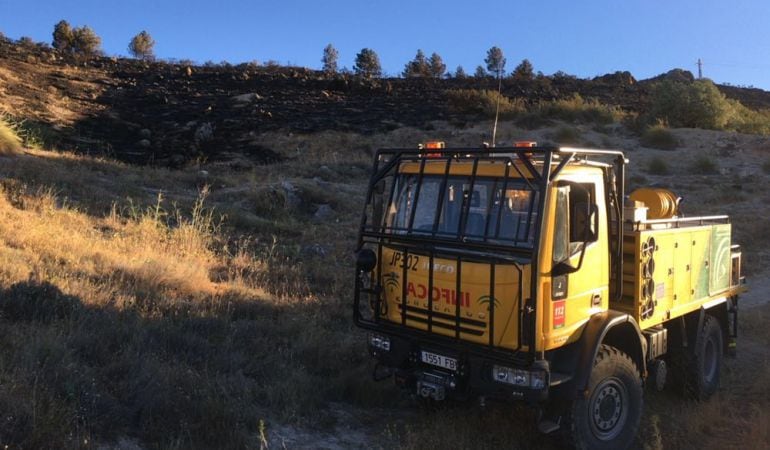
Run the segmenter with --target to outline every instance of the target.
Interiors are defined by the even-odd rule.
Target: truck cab
[[[703,299],[690,302],[678,317],[658,308],[658,315],[643,315],[643,307],[658,303],[658,287],[641,273],[651,267],[634,248],[643,240],[628,241],[642,232],[623,220],[625,156],[619,151],[542,147],[527,143],[505,148],[448,149],[436,142],[417,149],[384,149],[376,154],[359,235],[354,296],[354,321],[369,332],[369,350],[377,362],[375,377],[393,376],[399,386],[430,399],[488,397],[529,401],[543,410],[542,430],[553,431],[569,421],[577,446],[617,448],[630,444],[641,417],[641,386],[649,367],[665,372],[665,353],[659,343],[670,336],[685,339],[698,330],[691,305],[704,305]],[[710,296],[706,300],[725,299],[718,315],[720,351],[732,337],[728,331],[730,320],[736,321],[738,285]],[[623,373],[604,374],[617,365]],[[690,347],[700,338],[694,334]]]

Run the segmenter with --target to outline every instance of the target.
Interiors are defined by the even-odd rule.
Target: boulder
[[[317,221],[323,221],[329,219],[334,216],[334,211],[329,204],[322,204],[318,206],[313,218]]]

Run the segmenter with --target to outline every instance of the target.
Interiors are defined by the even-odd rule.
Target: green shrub
[[[666,80],[655,85],[652,92],[652,102],[650,112],[652,118],[663,121],[674,127],[681,127],[715,129],[724,129],[733,113],[731,104],[710,80],[699,80],[689,83]]]
[[[729,128],[742,133],[759,134],[770,134],[770,111],[766,110],[755,111],[748,108],[736,101],[732,100],[736,104],[735,109],[737,113],[729,125]]]
[[[630,178],[630,184],[628,187],[628,192],[632,192],[635,185],[636,186],[642,186],[646,184],[648,180],[645,176],[640,174],[635,174],[637,175],[632,175]]]
[[[271,186],[257,188],[252,192],[250,192],[250,204],[252,211],[260,217],[264,217],[273,218],[286,216],[287,210],[287,194],[279,188]]]
[[[468,114],[477,114],[488,117],[494,117],[499,99],[499,111],[502,116],[509,116],[513,114],[524,112],[525,108],[523,99],[517,98],[512,99],[500,94],[497,91],[491,90],[458,89],[460,90],[451,90],[447,93],[450,108],[453,112]]]
[[[554,120],[559,120],[571,123],[592,123],[604,125],[613,123],[622,120],[626,115],[619,107],[602,104],[596,99],[585,99],[576,92],[572,97],[550,101],[541,102],[524,115],[518,118],[517,123],[528,128],[536,128],[547,124]]]
[[[700,156],[692,163],[691,170],[694,174],[703,174],[701,175],[718,174],[718,167],[716,163],[710,158],[706,156]]]
[[[659,157],[653,157],[649,162],[647,166],[647,172],[654,175],[666,175],[670,174],[670,171],[668,165],[665,160]]]
[[[563,144],[575,144],[579,142],[581,137],[580,131],[576,128],[568,126],[561,126],[553,133],[552,138],[556,143]]]
[[[646,119],[648,124],[657,121],[662,121],[674,127],[683,127],[722,130],[731,130],[748,133],[761,134],[770,134],[770,112],[766,110],[756,111],[746,107],[737,100],[729,99],[709,80],[703,79],[689,83],[672,81],[664,81],[653,86],[650,112]]]
[[[667,150],[672,150],[678,147],[678,141],[675,135],[668,129],[664,126],[659,124],[650,127],[645,130],[640,139],[640,143],[645,147]]]
[[[615,122],[621,119],[623,115],[621,110],[616,107],[603,104],[595,99],[585,99],[576,93],[570,98],[557,100],[541,104],[539,109],[543,115],[550,118],[573,122],[608,124]]]

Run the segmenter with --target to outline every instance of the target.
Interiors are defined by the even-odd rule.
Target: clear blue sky
[[[125,55],[129,39],[144,28],[157,40],[156,55],[166,58],[238,62],[275,60],[315,68],[319,67],[322,48],[330,42],[340,51],[340,66],[352,67],[355,54],[365,46],[378,52],[385,72],[398,75],[419,48],[441,54],[451,71],[461,64],[468,73],[483,61],[486,50],[494,44],[502,48],[507,58],[509,70],[525,57],[546,75],[559,70],[585,78],[619,70],[629,70],[640,80],[679,66],[696,73],[696,59],[704,59],[704,75],[718,82],[755,86],[770,90],[770,0],[630,0],[456,1],[284,0],[280,1],[174,0],[0,0],[0,32],[11,38],[29,36],[36,40],[50,42],[53,25],[62,18],[75,26],[89,25],[102,37],[105,53]]]

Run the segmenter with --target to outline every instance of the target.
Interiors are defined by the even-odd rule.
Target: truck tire
[[[567,439],[569,444],[579,449],[622,449],[630,447],[637,433],[643,409],[643,394],[641,377],[635,364],[629,356],[614,347],[602,345],[596,357],[589,379],[586,395],[572,401],[567,411]]]
[[[723,354],[723,336],[719,321],[713,316],[706,314],[701,328],[696,336],[695,345],[691,352],[687,352],[685,361],[683,379],[685,390],[685,395],[696,400],[707,400],[719,387],[721,367]]]

